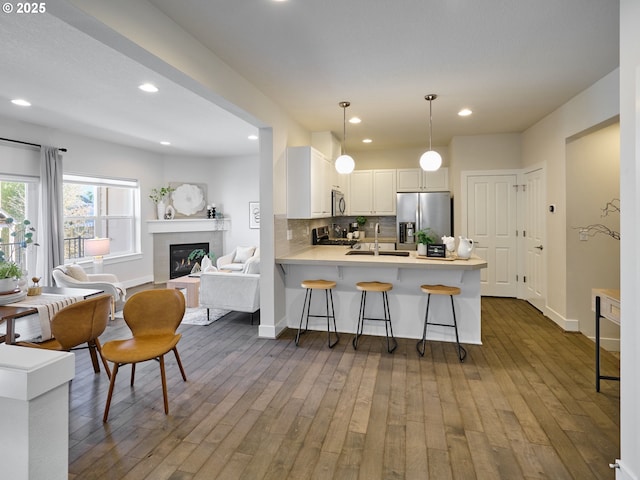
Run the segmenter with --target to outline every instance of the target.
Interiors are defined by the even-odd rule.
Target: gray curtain
[[[39,250],[37,271],[41,279],[41,285],[53,285],[52,274],[53,268],[64,263],[63,241],[64,237],[63,224],[63,173],[62,158],[57,147],[41,146],[41,169],[40,173],[41,185],[41,206],[39,218]]]

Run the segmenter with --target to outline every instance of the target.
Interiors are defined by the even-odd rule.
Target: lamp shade
[[[110,251],[110,238],[94,238],[92,239],[87,239],[84,241],[85,253],[86,256],[102,256],[108,254]]]
[[[421,168],[425,171],[435,171],[439,169],[442,163],[442,159],[439,153],[433,150],[429,150],[422,154],[419,161]]]
[[[353,158],[349,155],[343,154],[338,157],[335,162],[335,167],[338,173],[343,174],[349,174],[353,172],[355,166],[355,162]]]

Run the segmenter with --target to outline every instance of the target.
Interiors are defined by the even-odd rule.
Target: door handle
[[[539,249],[541,252],[543,249],[543,245],[538,245],[540,246],[536,246],[533,248]]]

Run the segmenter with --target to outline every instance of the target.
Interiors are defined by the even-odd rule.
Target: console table
[[[596,391],[600,392],[600,379],[620,381],[620,377],[616,376],[600,375],[600,319],[604,317],[620,326],[620,291],[611,289],[600,289],[594,288],[592,291],[592,310],[595,311],[595,344],[596,356],[595,360],[596,378]]]

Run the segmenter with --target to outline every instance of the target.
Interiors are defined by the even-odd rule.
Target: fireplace
[[[190,261],[188,258],[190,253],[194,250],[201,249],[208,253],[209,253],[209,243],[188,243],[184,244],[169,244],[169,278],[172,279],[180,277],[189,274],[194,266],[199,260],[194,260]]]

